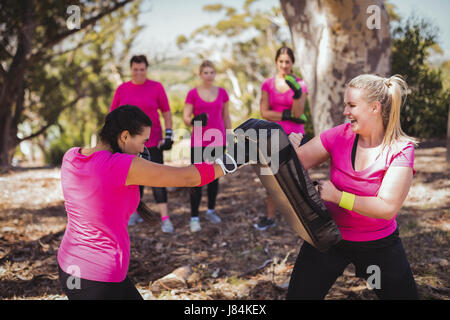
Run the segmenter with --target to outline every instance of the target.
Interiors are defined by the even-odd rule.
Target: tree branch
[[[41,134],[45,132],[49,127],[56,123],[56,121],[52,121],[40,129],[36,132],[32,134],[31,135],[24,138],[18,138],[17,140],[18,144],[26,140],[28,140],[40,135]]]
[[[58,116],[54,117],[54,121],[49,121],[46,125],[42,127],[37,131],[26,137],[17,139],[17,144],[21,143],[23,141],[31,139],[45,132],[48,128],[56,123],[61,112],[70,107],[74,106],[80,99],[85,97],[87,93],[83,92],[72,101],[68,103],[59,110]]]
[[[79,29],[74,29],[63,32],[51,39],[44,43],[35,53],[30,56],[29,63],[35,61],[43,54],[44,50],[55,45],[63,40],[68,37],[88,27],[89,26],[93,25],[99,20],[105,16],[119,9],[134,0],[125,0],[122,2],[120,2],[111,8],[107,9],[104,11],[99,13],[98,15],[86,20],[84,20]]]
[[[80,27],[80,29],[75,29],[69,30],[58,35],[55,38],[51,39],[45,43],[42,47],[43,48],[48,48],[61,41],[65,38],[75,33],[80,31],[89,26],[95,24],[98,20],[107,15],[115,11],[129,3],[135,0],[125,0],[122,2],[117,3],[114,7],[110,8],[87,20],[83,21],[83,22]]]
[[[5,69],[4,69],[2,64],[0,62],[0,74],[2,77],[2,78],[6,80],[6,77],[7,73]]]

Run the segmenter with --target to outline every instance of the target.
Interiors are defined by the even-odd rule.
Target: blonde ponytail
[[[365,90],[366,101],[370,103],[376,101],[380,102],[382,109],[381,115],[385,132],[382,144],[383,151],[387,147],[392,147],[395,149],[396,142],[410,142],[416,145],[418,140],[405,134],[401,128],[400,115],[402,105],[406,99],[408,87],[406,82],[400,75],[396,75],[386,78],[368,74],[364,74],[354,78],[349,82],[348,87],[356,88]]]

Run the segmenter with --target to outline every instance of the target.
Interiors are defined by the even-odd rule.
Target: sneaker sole
[[[270,228],[275,227],[275,224],[269,225],[270,226],[260,227],[256,224],[254,224],[254,226],[257,230],[262,231],[264,231]]]
[[[219,220],[217,220],[214,218],[212,218],[207,215],[206,216],[207,220],[214,224],[218,224],[222,222],[222,221],[219,217]]]

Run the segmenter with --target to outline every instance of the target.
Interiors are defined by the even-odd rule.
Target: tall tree
[[[83,46],[90,41],[89,37],[84,37],[90,32],[94,32],[98,21],[119,10],[134,0],[74,1],[26,0],[22,1],[6,0],[0,2],[0,133],[0,166],[9,166],[16,147],[21,140],[38,135],[46,131],[57,119],[57,115],[65,108],[69,108],[87,94],[87,88],[82,85],[83,75],[82,71],[83,63],[76,65],[66,61],[55,62],[59,56]],[[47,105],[47,122],[27,137],[21,139],[17,137],[18,127],[23,120],[26,113],[34,107],[34,102],[41,97],[51,98],[54,103],[59,105]],[[72,76],[64,79],[67,86],[73,88],[73,93],[69,99],[63,99],[63,93],[57,91],[60,78],[55,76],[58,72],[58,68],[73,68]],[[77,6],[80,17],[74,17],[74,21],[69,21],[71,14],[78,14],[67,9],[71,6]],[[40,79],[48,82],[38,83]],[[36,77],[39,72],[41,77]]]
[[[433,67],[428,58],[439,49],[438,42],[438,29],[428,20],[413,15],[399,22],[392,31],[392,73],[402,75],[406,78],[410,91],[403,107],[401,121],[402,129],[408,134],[420,138],[443,137],[446,133],[446,126],[448,115],[448,103],[450,95],[450,91],[444,87],[444,77],[442,68]]]
[[[336,1],[332,0],[280,0],[283,12],[290,29],[301,73],[308,86],[309,93],[308,97],[313,120],[315,134],[343,122],[343,95],[346,83],[352,78],[363,73],[373,73],[387,76],[390,72],[391,42],[390,37],[389,20],[383,0]]]

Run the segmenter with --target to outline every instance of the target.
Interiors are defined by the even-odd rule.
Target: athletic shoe
[[[167,219],[163,221],[162,222],[161,228],[162,232],[167,233],[173,233],[174,229],[170,219]]]
[[[137,224],[138,223],[144,222],[143,221],[143,219],[139,216],[137,212],[134,212],[130,217],[128,224],[128,226],[133,226]]]
[[[267,216],[263,216],[257,224],[254,224],[254,227],[259,230],[262,231],[267,230],[267,229],[275,226],[276,225],[274,220],[267,218]]]
[[[214,210],[209,210],[208,208],[208,211],[206,213],[206,217],[208,220],[214,224],[222,223],[221,222],[221,218],[217,216],[214,212]]]
[[[191,218],[190,224],[190,228],[191,232],[195,233],[196,232],[200,231],[201,229],[200,223],[199,220],[198,216],[197,218],[193,217],[195,218]]]

